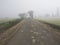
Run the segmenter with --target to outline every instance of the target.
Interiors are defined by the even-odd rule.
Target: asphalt
[[[21,30],[18,30],[18,31],[9,41],[6,45],[60,45],[60,43],[59,43],[55,40],[54,39],[51,31],[46,30],[48,29],[43,28],[43,27],[40,23],[40,22],[33,19],[27,18],[29,19],[25,19],[24,24],[25,25],[21,25],[23,26],[19,29]]]

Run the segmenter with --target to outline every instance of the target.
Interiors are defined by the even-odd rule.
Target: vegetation
[[[60,31],[60,22],[59,18],[49,18],[51,19],[47,18],[45,19],[40,19],[39,18],[40,22],[47,24],[52,27],[56,29],[59,29]]]
[[[26,14],[25,13],[21,13],[20,12],[19,17],[22,19],[26,18]]]
[[[32,10],[27,12],[29,13],[29,14],[32,19],[33,17],[33,11]]]
[[[38,19],[48,23],[54,24],[60,26],[60,18],[42,18]]]
[[[0,18],[0,23],[2,23],[15,20],[15,18],[2,18],[4,19]]]
[[[0,23],[0,33],[3,32],[11,27],[15,25],[23,19],[16,19],[12,21],[8,21],[6,22]]]

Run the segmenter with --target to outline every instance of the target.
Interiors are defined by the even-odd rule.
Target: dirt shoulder
[[[50,32],[51,32],[53,39],[59,43],[60,43],[60,30],[59,26],[58,26],[51,24],[46,23],[39,21],[40,25],[44,26],[42,27],[48,30]],[[56,28],[55,29],[55,27],[56,27]]]
[[[24,20],[20,22],[11,28],[10,29],[6,29],[8,30],[6,31],[0,35],[0,45],[5,45],[14,34],[19,30],[24,23]]]

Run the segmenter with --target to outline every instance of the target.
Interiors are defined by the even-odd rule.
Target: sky
[[[31,10],[35,11],[34,12],[35,17],[36,16],[40,16],[43,15],[44,16],[46,14],[53,14],[51,13],[55,14],[57,10],[58,7],[60,11],[60,0],[0,0],[0,18],[9,17],[13,17],[11,18],[15,17],[19,17],[18,14],[21,13],[26,13]]]

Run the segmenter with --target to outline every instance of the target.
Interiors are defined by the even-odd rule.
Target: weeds
[[[15,19],[17,20],[10,21],[3,23],[0,24],[0,33],[5,31],[18,23],[23,19]]]

